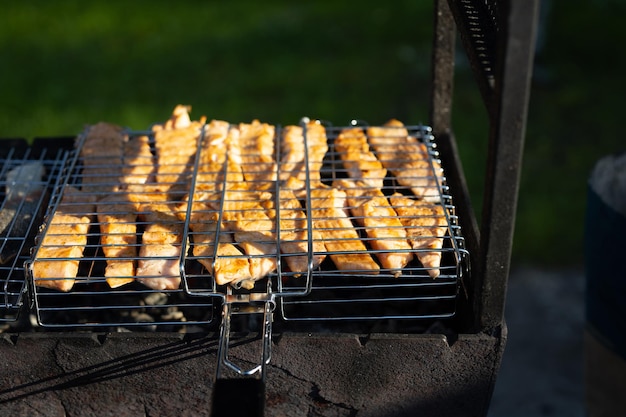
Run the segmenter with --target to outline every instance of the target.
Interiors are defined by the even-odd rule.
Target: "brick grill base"
[[[364,339],[352,334],[283,334],[276,337],[272,350],[272,359],[267,371],[265,416],[407,416],[426,415],[471,417],[486,415],[506,339],[506,328],[499,337],[482,334],[462,335],[450,346],[443,335],[371,335]],[[0,411],[1,415],[60,416],[206,416],[211,414],[212,385],[215,369],[217,341],[214,335],[185,336],[176,334],[120,333],[105,335],[70,333],[26,333],[17,335],[4,334],[0,340]],[[243,361],[257,349],[244,345],[232,352]],[[245,402],[245,393],[241,392],[241,400]]]

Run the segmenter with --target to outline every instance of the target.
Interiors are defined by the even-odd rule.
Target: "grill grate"
[[[29,250],[38,225],[42,220],[49,198],[49,191],[58,177],[67,157],[67,152],[59,152],[55,155],[50,155],[44,150],[38,155],[33,154],[29,148],[22,151],[12,147],[0,161],[0,279],[3,285],[2,305],[0,307],[0,321],[15,321],[24,302],[24,295],[27,290],[24,275],[24,264],[29,258]]]
[[[324,321],[378,319],[431,319],[453,317],[459,285],[468,265],[468,258],[431,130],[423,126],[390,125],[383,129],[355,122],[342,128],[304,119],[299,125],[281,127],[258,123],[232,125],[225,122],[192,122],[183,128],[162,126],[147,132],[132,132],[94,125],[78,138],[52,195],[50,209],[26,271],[33,284],[34,307],[40,325],[50,327],[81,326],[153,326],[212,325],[219,321],[216,311],[224,304],[276,303],[284,321]],[[87,238],[69,245],[76,250],[57,254],[53,249],[68,249],[61,241],[70,235],[63,226],[81,224]],[[106,142],[106,152],[91,152],[94,139]],[[441,259],[429,266],[428,256]],[[48,275],[37,272],[46,264]],[[76,271],[65,275],[71,263]],[[410,211],[398,216],[402,207]],[[399,219],[419,222],[398,223]]]

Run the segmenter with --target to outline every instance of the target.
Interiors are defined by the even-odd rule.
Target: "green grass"
[[[177,103],[192,104],[192,115],[238,122],[257,118],[277,124],[295,123],[304,115],[343,125],[356,118],[379,124],[394,116],[408,123],[428,122],[432,12],[431,1],[361,2],[312,1],[220,2],[190,1],[72,1],[54,2],[32,1],[6,2],[0,17],[0,137],[39,137],[77,134],[85,125],[103,120],[139,129],[166,118]],[[608,153],[623,150],[621,106],[626,55],[618,53],[624,5],[610,0],[588,2],[575,0],[564,6],[559,2],[546,2],[551,7],[543,23],[529,116],[514,247],[514,261],[553,264],[581,264],[586,180],[595,160]],[[481,204],[487,131],[487,119],[471,75],[465,66],[458,66],[453,113],[453,123],[472,197],[478,211]]]
[[[0,132],[3,136],[68,134],[80,130],[84,124],[104,119],[140,129],[166,117],[176,103],[192,104],[195,115],[238,121],[259,118],[281,124],[297,122],[302,116],[316,117],[342,124],[357,116],[378,124],[393,116],[425,120],[428,94],[428,45],[421,46],[430,32],[430,11],[412,3],[370,7],[342,2],[235,2],[231,3],[140,1],[73,2],[58,3],[14,2],[4,14],[0,50],[11,61],[0,69],[3,93]]]

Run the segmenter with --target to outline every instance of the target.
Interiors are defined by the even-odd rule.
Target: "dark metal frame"
[[[469,303],[459,315],[466,318],[460,329],[470,332],[496,332],[504,323],[504,309],[514,229],[535,43],[539,0],[511,0],[507,1],[485,0],[435,0],[435,31],[433,53],[433,84],[431,110],[431,122],[440,147],[455,203],[459,210],[463,228],[471,258],[472,272],[467,283]],[[489,127],[489,143],[485,175],[483,207],[480,229],[473,211],[452,129],[452,107],[455,43],[457,32],[466,52],[488,115]]]

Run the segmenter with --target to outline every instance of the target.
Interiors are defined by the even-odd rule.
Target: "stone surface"
[[[504,339],[485,335],[461,335],[451,347],[441,335],[373,335],[366,339],[353,335],[284,334],[276,339],[267,373],[265,416],[399,416],[429,415],[448,416],[480,416],[485,414],[499,358],[501,343]],[[6,335],[0,344],[3,377],[0,381],[0,412],[4,415],[96,416],[199,416],[211,414],[212,384],[215,371],[217,346],[215,337],[187,338],[170,334],[115,334],[105,337],[83,334],[50,334],[32,333],[20,335],[14,341]],[[235,359],[245,362],[254,359],[256,347],[251,343],[237,348]]]

